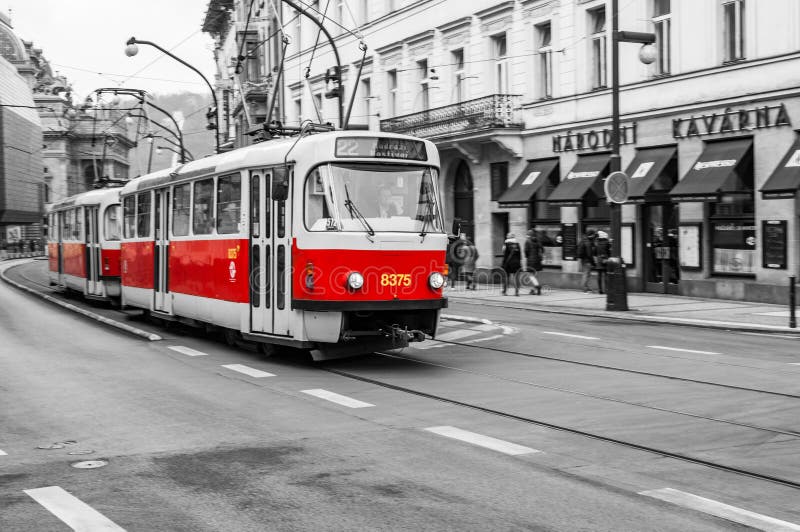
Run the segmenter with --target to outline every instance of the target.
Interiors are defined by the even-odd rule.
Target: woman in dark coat
[[[528,233],[524,248],[527,266],[527,273],[529,274],[532,285],[531,294],[541,294],[541,286],[536,275],[542,268],[542,264],[544,249],[535,232],[532,228]]]
[[[518,277],[521,269],[521,248],[513,233],[508,233],[502,249],[503,255],[502,267],[504,271],[503,282],[503,295],[507,294],[508,279],[512,276],[515,289],[515,295],[519,297],[519,281]]]

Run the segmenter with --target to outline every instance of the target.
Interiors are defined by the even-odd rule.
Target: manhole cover
[[[94,453],[94,451],[92,450],[76,450],[78,451],[74,451],[68,452],[68,455],[85,455]]]
[[[52,444],[47,444],[38,446],[37,449],[49,450],[56,449],[60,449],[64,448],[64,445],[60,443],[56,443]]]
[[[102,460],[93,460],[89,461],[85,461],[73,463],[72,467],[83,469],[90,469],[97,468],[105,466],[109,462]]]

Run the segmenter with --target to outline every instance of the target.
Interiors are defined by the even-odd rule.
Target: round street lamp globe
[[[641,47],[639,51],[639,58],[641,62],[648,65],[653,63],[656,59],[657,55],[656,47],[652,44],[646,44]]]
[[[138,45],[134,43],[131,43],[126,46],[125,50],[125,54],[129,57],[135,56],[138,52]]]

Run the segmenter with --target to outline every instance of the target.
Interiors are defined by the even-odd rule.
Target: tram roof
[[[54,203],[50,206],[50,211],[84,205],[96,205],[115,197],[118,197],[123,187],[118,186],[90,190],[74,195]]]
[[[368,136],[398,138],[411,138],[405,135],[390,133],[359,130],[349,130],[310,134],[299,140],[295,137],[280,138],[262,142],[220,154],[213,155],[170,168],[161,170],[133,179],[123,187],[122,194],[129,194],[139,190],[161,186],[191,178],[234,171],[250,167],[274,166],[282,163],[287,152],[293,145],[297,144],[290,154],[290,159],[301,146],[303,150],[312,150],[316,147],[329,146],[335,138],[346,137],[363,137]],[[418,138],[426,144],[430,154],[439,154],[432,142]],[[319,154],[319,161],[325,160],[330,154]],[[438,166],[438,156],[430,158]]]

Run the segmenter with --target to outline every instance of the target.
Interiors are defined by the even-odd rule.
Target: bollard
[[[629,310],[627,304],[627,291],[625,271],[625,266],[621,259],[613,258],[608,258],[607,265],[607,284],[606,289],[607,295],[606,306],[606,310],[615,311],[625,311]]]
[[[796,328],[796,316],[795,311],[796,295],[795,276],[789,276],[790,287],[789,288],[789,328]]]

